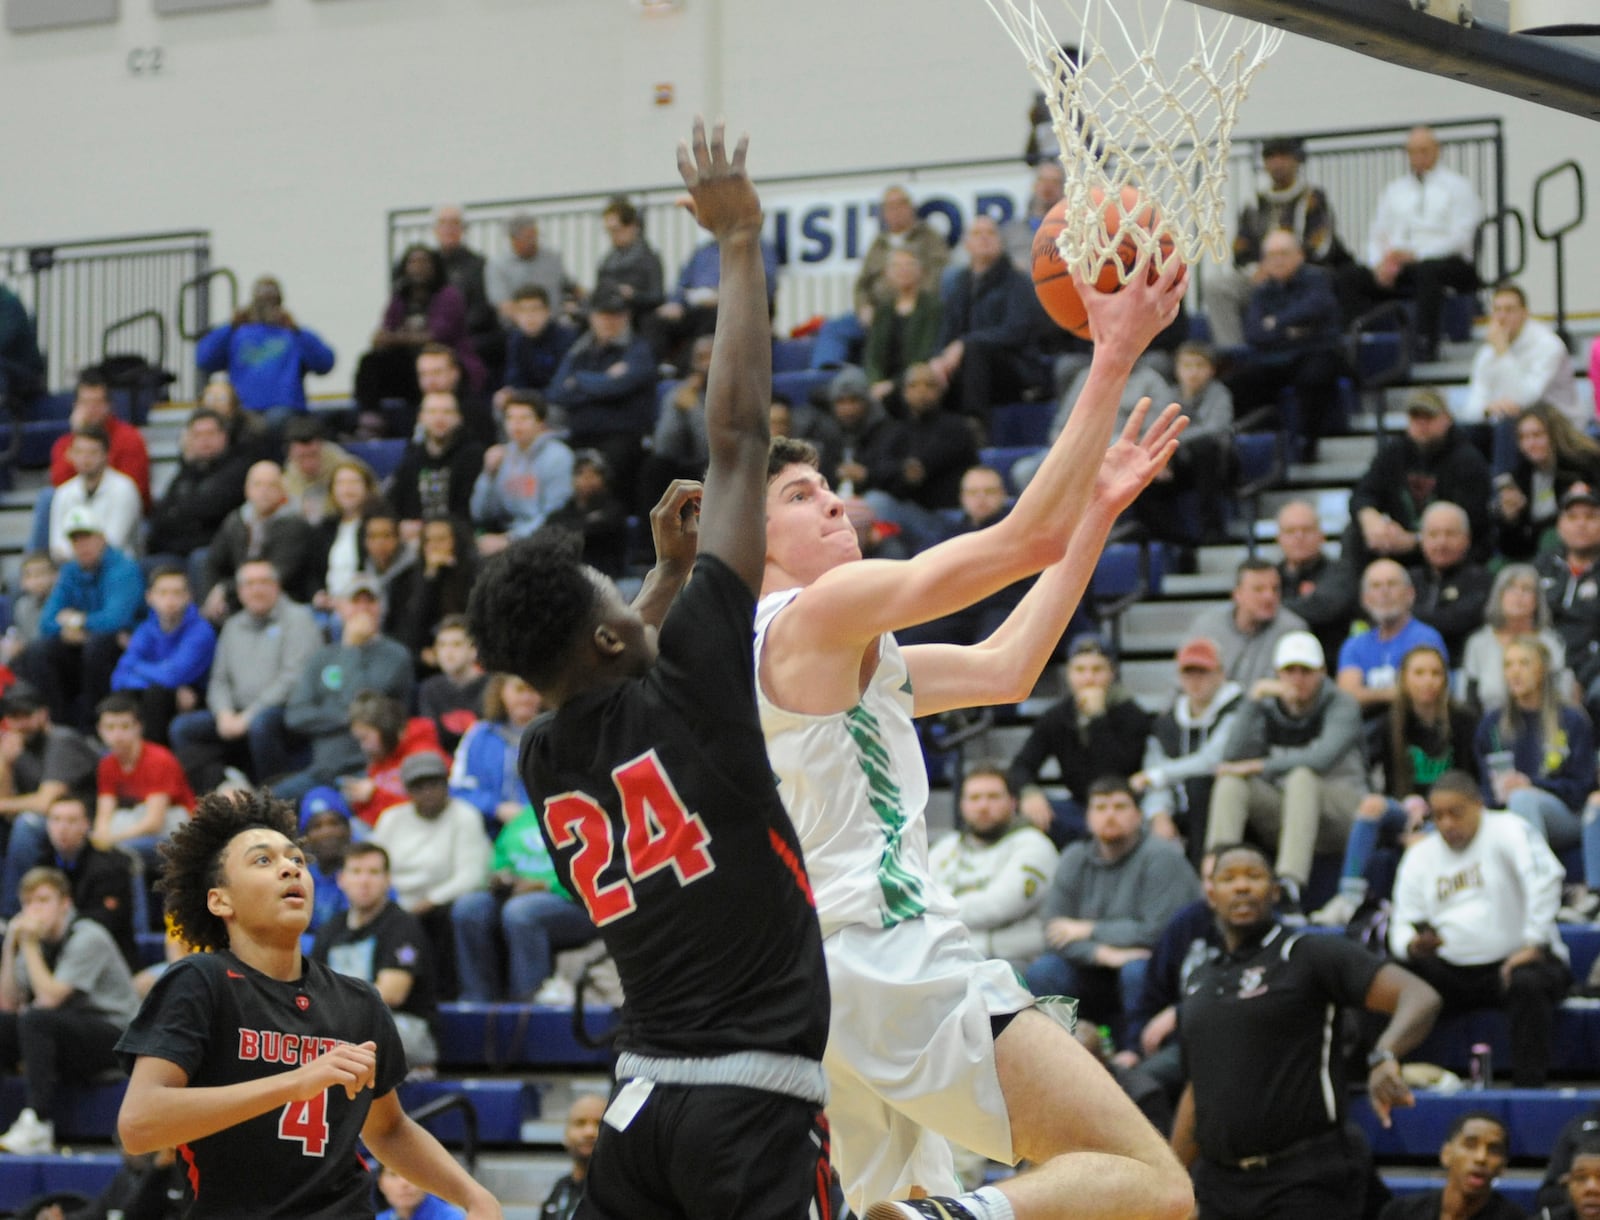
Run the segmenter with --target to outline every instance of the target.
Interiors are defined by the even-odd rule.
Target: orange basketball
[[[1057,248],[1056,239],[1063,225],[1066,200],[1061,200],[1049,211],[1041,222],[1032,243],[1032,274],[1038,298],[1050,317],[1060,326],[1078,337],[1092,339],[1086,308]],[[1151,228],[1158,217],[1154,205],[1141,203],[1137,192],[1130,186],[1121,190],[1121,208],[1109,204],[1104,209],[1103,232],[1107,240],[1121,227],[1121,213],[1127,213],[1129,223]],[[1123,286],[1116,268],[1108,264],[1101,271],[1095,283],[1096,291],[1113,294]],[[1125,268],[1131,268],[1137,258],[1137,246],[1131,237],[1123,236],[1118,247],[1118,255]],[[1171,239],[1163,235],[1160,245],[1163,258],[1172,252]],[[1091,187],[1091,197],[1097,207],[1103,202],[1103,191]],[[1160,274],[1152,264],[1148,278],[1153,282]]]

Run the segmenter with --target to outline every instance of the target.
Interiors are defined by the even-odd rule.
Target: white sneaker
[[[571,1007],[575,999],[575,992],[572,982],[557,975],[549,977],[540,987],[533,1000],[533,1004],[556,1007]]]
[[[41,1120],[31,1108],[24,1108],[12,1125],[0,1138],[0,1150],[21,1155],[40,1155],[52,1153],[54,1149],[54,1123]]]
[[[1360,906],[1360,902],[1351,896],[1341,892],[1336,894],[1321,908],[1309,917],[1311,923],[1318,926],[1331,927],[1342,927],[1347,926]]]

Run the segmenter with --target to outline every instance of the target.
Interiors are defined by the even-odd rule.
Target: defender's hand
[[[691,146],[680,143],[677,154],[679,170],[689,194],[678,201],[695,216],[699,224],[720,240],[739,233],[759,234],[762,218],[760,201],[744,169],[749,137],[741,136],[730,161],[726,151],[724,123],[718,121],[708,143],[703,119],[696,116]]]
[[[699,511],[704,486],[696,480],[677,479],[670,484],[650,514],[651,529],[658,565],[687,569],[697,556]]]

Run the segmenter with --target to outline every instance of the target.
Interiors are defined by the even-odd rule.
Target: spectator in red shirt
[[[54,442],[50,457],[50,479],[52,486],[58,486],[74,476],[76,472],[67,457],[73,432],[86,427],[101,428],[109,438],[109,465],[132,479],[139,489],[146,513],[151,505],[149,455],[142,435],[137,427],[117,417],[113,411],[110,388],[104,376],[96,370],[85,370],[77,380],[75,401],[69,420],[70,430]]]
[[[130,692],[116,692],[101,700],[97,707],[97,733],[109,749],[97,767],[97,798],[92,840],[100,849],[120,844],[138,851],[152,876],[161,863],[158,848],[188,817],[196,799],[181,765],[168,748],[144,740],[139,700]]]
[[[27,549],[31,552],[48,549],[50,512],[55,489],[78,474],[67,455],[74,433],[83,428],[100,428],[108,435],[108,466],[131,478],[139,489],[143,512],[148,513],[151,504],[149,455],[142,435],[137,427],[114,416],[109,383],[97,369],[89,369],[80,374],[67,430],[52,446],[49,465],[50,485],[38,494]]]

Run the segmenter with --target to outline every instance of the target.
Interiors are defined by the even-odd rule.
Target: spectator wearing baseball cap
[[[1198,865],[1206,837],[1206,819],[1215,770],[1222,758],[1236,714],[1244,702],[1244,690],[1225,675],[1218,646],[1208,638],[1194,637],[1182,644],[1175,657],[1179,690],[1171,706],[1155,719],[1146,742],[1142,769],[1130,778],[1130,785],[1141,797],[1142,810],[1154,834],[1185,839],[1191,861]]]
[[[1329,681],[1322,646],[1309,631],[1292,631],[1278,640],[1273,657],[1277,678],[1256,683],[1230,731],[1211,797],[1206,847],[1241,841],[1247,824],[1277,849],[1276,868],[1283,891],[1286,914],[1301,915],[1301,898],[1316,850],[1341,853],[1367,783],[1361,741],[1361,711],[1354,699]]]
[[[1600,708],[1600,675],[1600,497],[1589,483],[1573,483],[1560,500],[1555,530],[1562,549],[1543,554],[1534,561],[1553,628],[1565,645],[1566,663],[1584,691],[1592,714]]]
[[[600,450],[613,470],[618,488],[631,488],[643,455],[642,443],[656,423],[657,364],[650,344],[633,330],[626,300],[615,285],[600,286],[591,297],[588,328],[567,352],[546,390],[547,401],[565,411],[569,445],[574,449],[590,447]]]
[[[447,761],[439,754],[424,750],[405,757],[399,771],[409,799],[384,811],[369,839],[388,851],[393,889],[399,904],[418,918],[428,934],[444,995],[454,994],[454,939],[450,913],[453,901],[486,885],[492,849],[481,814],[473,805],[449,794]]]
[[[144,583],[137,561],[110,545],[94,509],[80,504],[67,513],[63,528],[70,541],[71,558],[63,565],[42,610],[38,639],[19,654],[11,668],[41,691],[55,721],[85,730],[92,729],[94,707],[111,690],[111,676],[121,656],[125,634],[133,631],[142,602]]]
[[[1350,495],[1351,526],[1345,537],[1343,551],[1346,562],[1363,567],[1374,558],[1389,557],[1404,563],[1418,562],[1421,514],[1432,503],[1441,499],[1459,505],[1468,515],[1475,559],[1486,560],[1491,532],[1490,516],[1491,480],[1489,463],[1463,430],[1455,426],[1447,401],[1436,390],[1424,388],[1413,391],[1406,403],[1407,426],[1404,433],[1386,441]]]
[[[1269,184],[1241,209],[1236,226],[1232,269],[1214,277],[1207,285],[1207,304],[1213,340],[1220,347],[1238,346],[1244,342],[1242,316],[1253,286],[1259,281],[1262,242],[1274,229],[1293,232],[1304,249],[1307,262],[1317,266],[1333,266],[1349,261],[1350,256],[1336,236],[1334,212],[1323,189],[1306,182],[1303,171],[1306,154],[1301,138],[1283,135],[1262,141],[1260,155]]]

